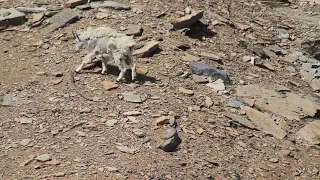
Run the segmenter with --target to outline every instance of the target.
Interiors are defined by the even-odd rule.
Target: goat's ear
[[[133,53],[136,48],[136,47],[135,43],[134,45],[129,46],[130,51]]]

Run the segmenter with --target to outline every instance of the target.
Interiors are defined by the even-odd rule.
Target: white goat
[[[136,67],[134,63],[132,54],[135,49],[136,44],[132,36],[121,35],[118,33],[114,33],[115,37],[111,37],[109,38],[105,37],[99,38],[95,38],[88,36],[89,38],[86,39],[88,51],[89,53],[85,56],[83,61],[81,65],[75,71],[78,72],[82,69],[85,64],[91,63],[94,57],[102,61],[102,74],[106,73],[106,65],[108,61],[112,56],[114,60],[120,71],[120,73],[117,79],[117,83],[122,80],[127,70],[127,69],[131,69],[132,73],[132,80],[135,80],[136,76]],[[80,43],[81,39],[77,36],[75,36]]]

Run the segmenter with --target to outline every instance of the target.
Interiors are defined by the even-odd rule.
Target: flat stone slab
[[[146,45],[139,49],[136,49],[134,53],[132,54],[142,58],[145,57],[149,56],[149,55],[157,49],[159,48],[159,42],[155,41],[150,41],[146,43]]]
[[[3,98],[3,100],[2,105],[6,106],[10,106],[13,105],[12,102],[12,100],[14,96],[13,94],[5,94]]]
[[[140,26],[136,25],[132,25],[128,27],[128,31],[127,29],[124,33],[129,36],[141,36],[143,32],[143,28]]]
[[[240,115],[234,114],[230,115],[228,115],[232,120],[242,125],[243,126],[244,126],[251,129],[258,129],[259,131],[259,128],[249,120],[245,117]]]
[[[117,10],[130,10],[131,8],[130,6],[114,1],[104,1],[103,3],[97,2],[93,2],[89,5],[93,8],[111,8]]]
[[[43,29],[42,29],[41,33],[45,35],[53,32],[58,29],[62,27],[64,27],[68,24],[75,22],[78,18],[78,14],[73,10],[69,8],[67,8],[51,17],[49,20],[49,21],[51,24]]]
[[[225,86],[223,80],[219,79],[217,79],[217,80],[211,83],[206,84],[206,86],[210,87],[214,92],[224,91],[225,90]]]
[[[311,122],[306,125],[297,132],[297,135],[301,138],[302,138],[312,145],[320,145],[320,120],[316,120],[316,121]]]
[[[122,96],[123,94],[123,99],[128,102],[137,103],[142,103],[142,101],[139,95],[137,95],[130,93],[123,93]]]
[[[201,59],[202,58],[186,53],[184,53],[186,54],[182,56],[182,60],[187,62],[192,61],[200,61]]]
[[[72,8],[73,8],[79,5],[82,5],[88,2],[88,0],[70,0],[65,3],[65,7]]]
[[[282,95],[274,90],[266,89],[258,85],[246,85],[244,86],[237,86],[236,92],[238,97],[247,98],[254,100],[254,106],[262,110],[267,111],[272,113],[286,118],[292,120],[300,120],[300,118],[309,117],[315,117],[320,109],[320,106],[315,102],[309,98],[300,96],[292,92],[282,92],[282,94],[285,93],[286,97],[282,97]]]
[[[242,106],[242,108],[246,113],[246,114],[251,121],[259,127],[261,128],[261,130],[265,132],[274,136],[275,138],[282,139],[288,134],[277,125],[275,123],[273,119],[271,119],[267,113],[262,113],[256,110],[246,106]]]
[[[39,161],[40,162],[46,162],[51,160],[53,158],[48,154],[43,154],[41,155],[40,155],[36,157],[35,156],[35,160]]]
[[[11,25],[15,25],[13,26],[24,24],[27,20],[24,13],[19,11],[14,8],[9,8],[11,9],[0,9],[0,27],[7,27]]]
[[[216,61],[220,61],[223,59],[219,56],[211,53],[205,53],[203,52],[199,54],[198,55],[208,59],[211,60]]]
[[[172,22],[174,29],[181,29],[191,25],[200,20],[203,16],[204,11],[192,11],[192,13],[188,15],[182,17],[178,19],[173,22]]]
[[[210,79],[208,78],[210,77],[195,75],[197,74],[193,74],[192,77],[194,82],[199,83],[208,83]]]

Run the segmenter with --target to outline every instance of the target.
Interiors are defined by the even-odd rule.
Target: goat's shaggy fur
[[[127,70],[127,69],[131,69],[132,73],[132,79],[133,81],[136,77],[136,67],[134,63],[133,57],[133,53],[135,49],[136,45],[136,44],[132,36],[122,36],[118,37],[111,37],[109,40],[108,45],[108,49],[110,54],[114,59],[115,62],[121,71],[117,80],[118,81],[120,81],[124,76]]]
[[[98,32],[97,29],[93,30],[88,29],[78,37],[77,36],[78,41],[85,41],[87,45],[88,53],[85,57],[82,63],[76,70],[77,73],[82,69],[84,65],[90,63],[95,57],[102,61],[102,74],[106,73],[106,65],[108,60],[112,57],[120,70],[120,73],[117,79],[118,82],[123,78],[128,68],[132,70],[132,80],[136,79],[136,67],[133,60],[133,52],[135,49],[136,44],[132,36],[127,36],[123,34],[119,33],[112,29],[107,27],[102,27],[102,31]],[[104,37],[98,37],[102,35]]]
[[[102,27],[86,27],[88,28],[84,31],[79,33],[79,34],[76,39],[76,50],[79,51],[84,45],[88,45],[89,40],[92,39],[100,38],[105,37],[113,37],[126,36],[123,34],[118,32],[110,27],[104,26],[100,26]]]

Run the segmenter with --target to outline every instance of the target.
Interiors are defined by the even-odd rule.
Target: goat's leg
[[[101,74],[106,74],[107,73],[106,62],[103,58],[102,61],[102,69]]]
[[[136,78],[136,64],[133,64],[131,68],[132,74],[132,80],[133,82]]]
[[[120,71],[120,73],[116,81],[119,82],[122,80],[126,73],[127,69],[125,68],[121,68]]]
[[[102,63],[102,70],[101,74],[107,74],[107,67],[106,67],[108,60],[108,58],[104,57],[101,59]]]
[[[83,63],[82,61],[81,65],[76,69],[76,72],[78,72],[83,69],[83,67],[84,65],[89,63],[93,61],[92,60],[95,56],[96,55],[95,52],[93,52],[88,54],[84,57]]]

